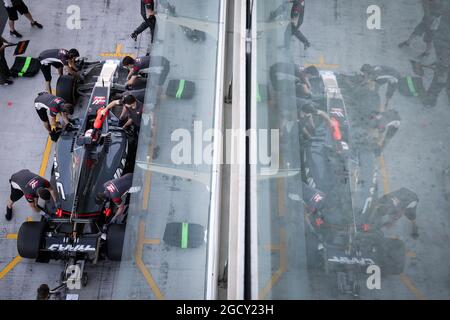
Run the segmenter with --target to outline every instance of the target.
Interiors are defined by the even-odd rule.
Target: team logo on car
[[[313,197],[312,200],[317,203],[317,202],[321,202],[319,201],[323,200],[323,198],[320,193],[316,193]]]
[[[340,108],[331,108],[330,114],[334,115],[341,118],[345,117],[343,110]]]
[[[96,96],[94,97],[93,97],[92,101],[92,105],[98,105],[102,106],[106,104],[106,97],[104,96]]]
[[[364,266],[367,265],[373,265],[375,264],[373,260],[369,258],[364,258],[350,257],[352,258],[346,257],[342,257],[333,256],[333,257],[328,259],[329,262],[333,262],[341,264],[354,265],[356,264]]]
[[[63,251],[82,252],[95,251],[96,249],[90,245],[76,245],[74,246],[70,244],[66,245],[62,244],[52,244],[48,249],[48,250],[53,251]]]

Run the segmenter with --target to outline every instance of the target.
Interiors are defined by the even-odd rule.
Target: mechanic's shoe
[[[417,239],[419,237],[418,226],[414,224],[413,226],[413,230],[411,234],[411,236],[413,239]]]
[[[135,32],[134,32],[130,35],[131,37],[134,41],[137,41],[138,34]]]
[[[417,57],[418,59],[422,59],[427,57],[431,54],[430,53],[429,51],[426,51],[424,52]]]
[[[410,44],[409,41],[405,40],[407,41],[402,42],[397,46],[400,48],[409,47]]]
[[[11,85],[15,82],[9,79],[7,79],[2,82],[0,82],[0,85],[9,86],[7,85]]]
[[[36,21],[35,21],[32,23],[31,24],[32,27],[36,27],[40,29],[43,29],[43,25],[42,25]]]
[[[22,34],[21,34],[15,30],[14,31],[10,31],[10,35],[13,36],[18,37],[16,38],[21,38],[23,37]]]
[[[9,208],[7,205],[6,212],[7,212],[5,216],[6,220],[9,221],[12,219],[12,214],[13,216],[12,209],[13,208]]]
[[[159,154],[160,148],[161,147],[157,146],[153,149],[152,159],[154,159],[158,158]]]

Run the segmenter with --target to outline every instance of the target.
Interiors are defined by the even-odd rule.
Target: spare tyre
[[[114,261],[121,261],[123,248],[126,225],[124,224],[111,224],[108,229],[106,244],[107,250],[107,256],[109,260]]]
[[[405,246],[403,241],[399,239],[392,239],[386,238],[381,241],[381,247],[379,251],[379,257],[381,272],[382,275],[398,275],[402,273],[404,269],[406,257]]]
[[[17,249],[20,256],[24,258],[32,259],[36,259],[38,258],[46,223],[41,221],[37,222],[32,221],[28,222],[24,222],[21,226],[18,233],[17,242]]]
[[[75,95],[76,89],[76,81],[74,77],[70,75],[63,75],[58,78],[56,89],[56,96],[57,96],[65,100],[67,103],[74,104],[76,99]]]

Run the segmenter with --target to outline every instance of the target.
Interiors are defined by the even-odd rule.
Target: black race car
[[[119,67],[119,61],[109,60],[104,62],[90,63],[82,62],[80,74],[76,77],[62,76],[58,82],[58,95],[68,101],[77,102],[81,116],[63,129],[60,133],[56,145],[51,177],[51,182],[58,194],[57,203],[47,203],[43,209],[46,214],[40,221],[23,223],[18,234],[17,247],[21,257],[34,259],[38,262],[48,262],[52,260],[64,260],[67,266],[61,276],[61,281],[70,289],[80,289],[87,281],[87,276],[83,271],[85,263],[95,263],[100,259],[107,258],[114,261],[121,260],[125,226],[125,222],[117,223],[109,223],[114,214],[107,204],[98,204],[95,199],[96,194],[103,191],[103,184],[107,181],[119,177],[132,166],[129,162],[136,144],[133,134],[119,127],[119,120],[112,111],[105,117],[98,111],[107,105],[114,95],[123,92],[126,88],[116,83],[123,83],[128,71]]]
[[[305,210],[307,261],[308,268],[313,272],[320,269],[327,274],[336,274],[339,293],[349,293],[355,296],[359,296],[361,279],[365,282],[368,276],[366,272],[369,266],[376,265],[380,268],[382,275],[399,274],[403,271],[405,260],[405,248],[402,240],[385,238],[381,230],[373,230],[373,224],[366,219],[377,198],[377,176],[376,169],[373,173],[372,185],[367,190],[367,200],[363,209],[358,209],[352,188],[352,180],[358,171],[355,167],[355,153],[351,144],[351,130],[346,108],[335,74],[327,71],[322,71],[316,88],[322,92],[315,92],[324,98],[318,107],[329,116],[329,122],[322,117],[315,117],[316,128],[313,136],[308,140],[302,142],[301,158],[302,162],[303,198]]]

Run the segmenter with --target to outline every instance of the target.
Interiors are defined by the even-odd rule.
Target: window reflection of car
[[[366,224],[362,224],[361,213],[354,208],[350,180],[350,165],[352,150],[350,131],[351,125],[348,120],[346,107],[343,99],[334,73],[322,70],[320,78],[323,84],[323,103],[318,105],[321,111],[326,113],[330,120],[331,124],[322,117],[315,119],[316,127],[313,135],[307,140],[302,141],[303,146],[301,151],[303,188],[303,199],[305,208],[307,263],[309,270],[314,272],[319,269],[328,274],[336,274],[337,286],[341,293],[349,293],[355,296],[359,296],[361,279],[365,279],[367,267],[375,264],[379,266],[383,275],[402,273],[405,258],[404,245],[401,240],[384,238],[383,233],[378,230],[370,230]],[[310,210],[311,204],[315,199],[319,202],[314,210]]]

